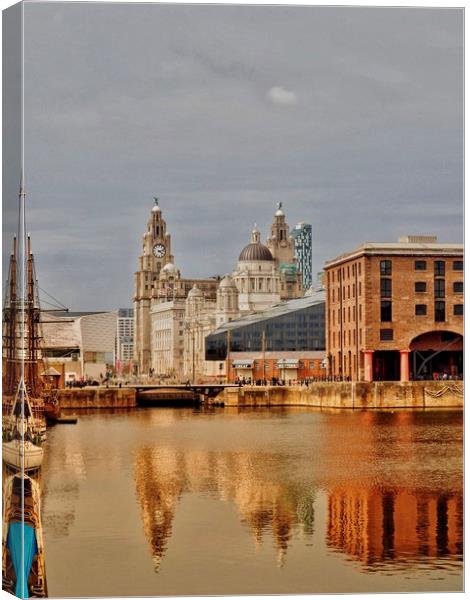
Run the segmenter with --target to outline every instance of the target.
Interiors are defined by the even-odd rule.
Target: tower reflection
[[[307,538],[314,534],[314,491],[312,487],[282,481],[266,474],[266,457],[245,452],[230,452],[223,454],[190,450],[185,452],[170,448],[155,448],[145,447],[137,453],[135,463],[136,492],[141,510],[144,532],[150,546],[155,569],[159,568],[172,532],[172,525],[179,500],[184,493],[203,493],[217,499],[233,503],[237,508],[241,522],[248,529],[256,545],[262,544],[265,537],[271,537],[277,552],[279,566],[283,565],[293,532],[297,530]]]

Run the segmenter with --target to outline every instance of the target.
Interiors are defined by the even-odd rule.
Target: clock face
[[[158,258],[162,258],[165,256],[166,250],[164,245],[162,244],[157,244],[153,246],[153,252],[154,256]]]

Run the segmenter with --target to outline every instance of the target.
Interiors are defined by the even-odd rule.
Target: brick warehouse
[[[326,263],[326,349],[329,375],[354,381],[427,379],[441,377],[462,377],[463,367],[463,244],[439,244],[435,236],[409,236],[400,239],[398,243],[367,243]]]

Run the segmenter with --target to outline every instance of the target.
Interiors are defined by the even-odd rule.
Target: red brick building
[[[428,379],[439,377],[462,377],[463,366],[463,244],[439,244],[434,236],[409,236],[396,243],[367,243],[326,263],[326,349],[329,375],[354,381]]]
[[[325,351],[317,351],[281,352],[235,352],[230,354],[230,370],[228,381],[232,382],[244,378],[253,382],[264,379],[270,381],[274,379],[289,382],[310,379],[320,380],[326,378],[325,357]]]

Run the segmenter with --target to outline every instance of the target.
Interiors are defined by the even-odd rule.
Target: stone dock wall
[[[61,389],[59,392],[59,400],[61,408],[73,408],[77,409],[88,408],[131,408],[136,406],[136,393],[134,389],[128,388],[119,388],[86,387],[82,388]]]
[[[247,386],[236,388],[226,388],[215,401],[223,402],[225,406],[307,406],[325,408],[369,409],[402,408],[429,408],[436,407],[463,408],[463,381],[415,381],[413,382],[321,382],[310,384],[308,388],[304,386],[269,386],[265,387]]]

